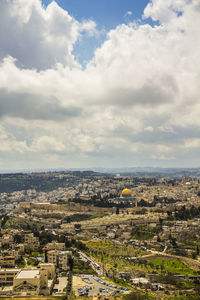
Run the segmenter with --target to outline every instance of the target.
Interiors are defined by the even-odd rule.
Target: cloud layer
[[[200,103],[199,99],[200,73],[200,38],[198,29],[200,28],[200,4],[198,0],[152,0],[144,10],[143,22],[121,24],[109,32],[105,41],[94,53],[93,59],[83,68],[73,55],[74,45],[82,38],[96,34],[96,24],[90,20],[78,22],[54,2],[45,9],[39,0],[1,0],[0,5],[0,26],[4,29],[0,33],[0,169],[48,167],[78,167],[107,166],[112,167],[148,165],[171,166],[199,166],[199,157]],[[148,17],[157,22],[155,26],[148,25]]]

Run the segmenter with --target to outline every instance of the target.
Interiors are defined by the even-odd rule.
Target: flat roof
[[[40,272],[37,270],[23,270],[17,274],[16,279],[24,279],[39,278],[40,276]]]
[[[20,269],[13,269],[15,268],[11,269],[13,268],[10,268],[6,269],[0,269],[1,274],[3,272],[18,272],[22,270]]]
[[[56,266],[52,263],[39,263],[39,266]]]

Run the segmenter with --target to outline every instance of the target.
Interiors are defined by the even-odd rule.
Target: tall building
[[[52,250],[47,252],[47,257],[48,263],[54,264],[57,267],[63,270],[67,270],[68,268],[68,258],[71,254],[71,251],[64,251]]]

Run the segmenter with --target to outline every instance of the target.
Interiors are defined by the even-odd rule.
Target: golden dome
[[[122,196],[131,196],[131,190],[126,188],[122,191]]]

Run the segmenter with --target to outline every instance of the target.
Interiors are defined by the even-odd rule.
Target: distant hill
[[[182,176],[188,176],[186,175],[196,176],[200,176],[200,168],[171,168],[149,167],[145,167],[113,168],[95,167],[93,168],[65,168],[43,169],[35,169],[13,170],[4,170],[0,171],[0,174],[6,174],[10,173],[11,174],[20,173],[25,174],[34,173],[55,172],[66,172],[70,171],[77,172],[84,172],[85,176],[87,171],[89,175],[92,175],[92,171],[93,172],[108,174],[149,174],[147,175],[154,174],[172,174],[178,174]]]

